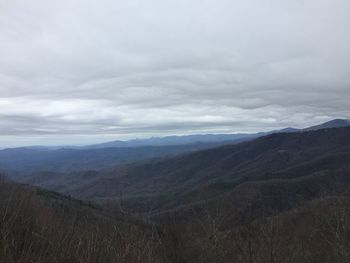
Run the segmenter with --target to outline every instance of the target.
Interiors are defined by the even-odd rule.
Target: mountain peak
[[[299,129],[292,127],[289,127],[279,130],[280,133],[288,133],[295,132],[299,131]]]
[[[333,128],[345,127],[350,126],[350,120],[346,119],[334,119],[319,125],[313,126],[310,127],[305,129],[307,131],[322,129]]]

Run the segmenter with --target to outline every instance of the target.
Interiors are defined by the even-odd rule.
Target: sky
[[[304,127],[320,123],[335,118],[350,118],[350,0],[123,0],[0,0],[0,147],[11,147],[27,145],[56,145],[87,144],[112,140],[164,136],[172,134],[227,133],[265,131],[289,126]]]

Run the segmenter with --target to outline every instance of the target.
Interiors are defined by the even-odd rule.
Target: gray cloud
[[[155,135],[182,134],[209,132],[251,132],[290,126],[306,126],[337,117],[350,117],[349,103],[350,97],[350,19],[349,15],[350,3],[346,0],[325,0],[295,1],[280,0],[252,1],[211,0],[85,1],[4,0],[0,5],[0,144],[7,146],[42,143],[51,144],[77,142],[85,143],[124,138],[143,137]]]

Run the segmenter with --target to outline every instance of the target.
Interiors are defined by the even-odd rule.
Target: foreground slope
[[[217,262],[226,263],[264,263],[269,262],[314,263],[349,263],[350,219],[349,198],[345,196],[324,197],[301,203],[298,207],[268,217],[260,216],[248,223],[240,224],[226,224],[232,211],[229,207],[222,211],[209,212],[204,216],[195,215],[185,221],[179,221],[175,214],[150,228],[144,223],[126,216],[122,219],[107,212],[62,195],[40,189],[0,181],[0,234],[0,262],[10,262],[14,263],[31,262],[41,263],[52,262],[72,262],[99,263],[103,262],[144,263],[156,262],[169,263],[179,262],[196,263],[200,262],[207,263]]]
[[[145,258],[149,259],[153,262],[163,262],[149,247],[157,250],[157,244],[153,241],[150,230],[145,223],[128,217],[108,213],[78,200],[55,193],[32,187],[0,181],[0,216],[1,220],[0,229],[0,262],[33,262],[37,263],[58,262],[97,262],[149,262]]]

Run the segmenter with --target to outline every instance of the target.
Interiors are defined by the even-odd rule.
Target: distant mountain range
[[[291,128],[287,128],[280,130],[250,134],[218,134],[179,136],[172,136],[161,138],[155,138],[126,141],[116,141],[83,147],[55,147],[51,148],[38,146],[34,147],[24,147],[0,150],[0,171],[4,171],[23,176],[24,172],[29,173],[40,171],[69,172],[76,171],[99,170],[109,168],[114,166],[131,162],[160,157],[182,154],[198,150],[212,148],[228,144],[235,144],[271,134],[276,133],[289,133],[335,127],[342,127],[350,124],[348,120],[334,120],[329,122],[302,130]]]
[[[223,142],[230,142],[247,140],[252,139],[263,136],[273,133],[294,132],[305,130],[314,130],[326,128],[333,128],[350,126],[350,121],[345,119],[337,119],[315,126],[310,127],[303,129],[299,129],[290,127],[279,130],[277,130],[266,132],[261,132],[250,134],[245,133],[233,134],[202,134],[182,136],[177,136],[157,137],[145,139],[138,139],[126,141],[114,141],[98,144],[87,146],[85,147],[91,149],[113,147],[128,147],[151,146],[178,145],[198,143],[210,143],[214,142],[218,143]]]
[[[256,138],[274,133],[286,133],[302,131],[322,129],[325,128],[333,128],[350,126],[350,121],[346,119],[336,119],[323,123],[322,124],[301,129],[290,127],[278,130],[275,130],[266,132],[250,133],[222,134],[200,134],[177,136],[154,137],[143,139],[135,139],[123,141],[122,140],[118,140],[102,143],[83,146],[72,146],[68,145],[60,146],[36,146],[20,147],[23,148],[41,150],[73,149],[91,149],[114,148],[126,148],[146,146],[168,146],[192,144],[215,143],[239,142]]]
[[[25,174],[40,171],[45,171],[68,172],[75,171],[98,170],[133,161],[158,157],[163,156],[169,156],[217,146],[217,144],[210,143],[204,144],[199,143],[197,144],[179,145],[159,146],[122,147],[89,149],[90,148],[83,149],[59,148],[55,149],[42,147],[28,147],[0,150],[0,170],[13,174],[17,173],[22,176]]]
[[[84,148],[95,149],[111,147],[129,147],[152,146],[179,145],[198,143],[219,142],[223,142],[239,140],[261,136],[266,133],[259,133],[255,134],[210,134],[196,135],[176,136],[158,137],[143,139],[138,139],[126,141],[114,141],[98,144],[87,146]]]

